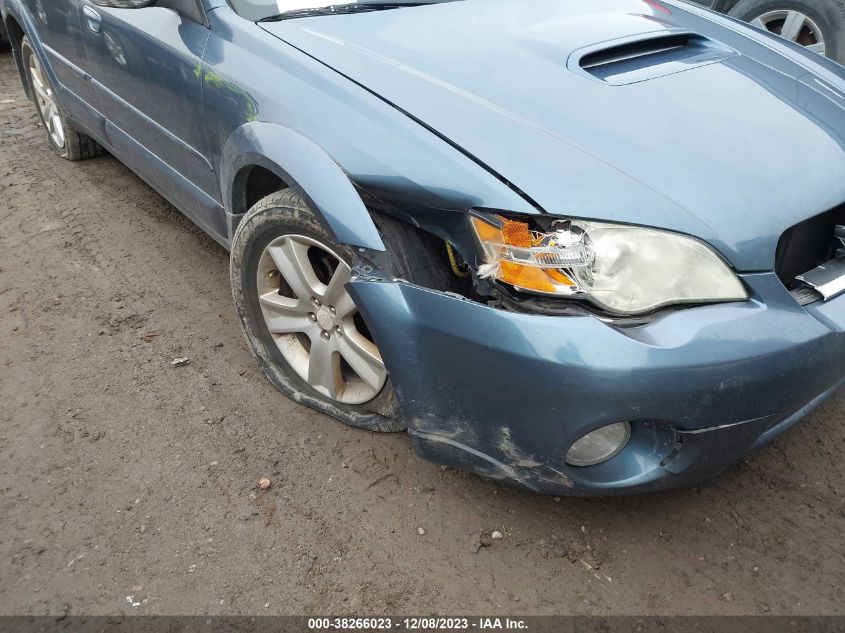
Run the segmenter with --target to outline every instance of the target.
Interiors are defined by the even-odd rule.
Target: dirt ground
[[[843,614],[845,578],[845,392],[841,391],[804,422],[718,479],[694,488],[644,496],[598,500],[555,499],[508,488],[419,460],[405,436],[362,433],[285,399],[263,379],[243,342],[230,296],[227,253],[112,157],[72,165],[52,155],[17,79],[9,52],[0,56],[0,614],[302,614],[306,613],[719,614]],[[505,536],[488,547],[478,547],[481,530],[500,530]],[[269,491],[256,491],[256,481],[265,476],[273,481]],[[172,358],[189,356],[189,366],[172,369]]]

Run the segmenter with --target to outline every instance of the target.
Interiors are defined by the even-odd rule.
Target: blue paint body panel
[[[588,4],[558,0],[463,2],[351,16],[342,20],[324,17],[265,24],[264,28],[370,89],[432,127],[507,178],[549,213],[657,226],[697,236],[711,243],[740,271],[768,270],[772,267],[778,238],[787,228],[811,215],[832,208],[845,200],[845,112],[831,104],[830,111],[809,106],[798,85],[807,68],[709,19],[703,19],[678,6],[671,16],[654,13],[640,0],[594,0]],[[612,85],[568,70],[567,61],[585,48],[635,35],[672,33],[687,28],[737,53],[723,61],[628,85]],[[845,91],[842,72],[833,87]]]
[[[643,327],[619,328],[591,316],[565,318],[509,313],[406,284],[358,281],[351,284],[382,351],[417,450],[433,462],[470,465],[473,470],[547,493],[592,494],[662,488],[700,479],[739,460],[751,447],[772,439],[763,435],[827,393],[845,379],[845,333],[842,326],[828,326],[798,306],[773,273],[743,276],[755,298],[749,302],[717,305],[675,312]],[[587,468],[570,467],[563,461],[567,448],[584,433],[621,420],[633,421],[631,442],[620,454],[600,465]],[[845,322],[845,296],[825,303],[825,310]]]
[[[427,458],[549,493],[604,494],[651,490],[695,481],[721,469],[777,436],[825,399],[845,378],[845,296],[801,308],[773,272],[777,240],[789,227],[845,203],[845,69],[778,38],[680,1],[665,0],[666,12],[640,0],[464,0],[429,6],[255,24],[236,15],[225,0],[202,0],[203,25],[165,8],[109,9],[81,0],[0,0],[0,13],[28,35],[69,117],[227,248],[247,205],[244,184],[257,166],[300,191],[338,242],[375,252],[386,248],[366,206],[372,198],[387,201],[430,232],[455,244],[470,263],[477,260],[464,217],[472,207],[640,224],[693,235],[712,245],[741,276],[751,296],[749,301],[678,309],[633,328],[590,316],[544,316],[511,312],[393,280],[355,278],[349,286],[382,352],[417,451]],[[632,60],[612,71],[592,71],[582,63],[603,44],[687,34],[696,46],[667,53],[659,66]],[[574,469],[563,461],[567,448],[586,432],[622,420],[632,421],[632,436],[624,451],[598,466]]]

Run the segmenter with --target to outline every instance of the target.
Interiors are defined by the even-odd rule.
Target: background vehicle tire
[[[268,196],[256,204],[242,219],[234,235],[230,259],[230,275],[235,303],[245,336],[265,376],[288,397],[334,416],[349,425],[374,431],[395,432],[405,430],[392,386],[386,372],[381,376],[376,362],[380,357],[363,320],[343,286],[351,271],[352,254],[348,248],[336,244],[298,194],[289,189]],[[324,369],[330,366],[328,381]]]
[[[24,37],[21,47],[21,52],[27,80],[32,91],[38,113],[47,135],[51,150],[61,157],[71,161],[76,161],[95,157],[104,153],[103,148],[89,136],[76,130],[63,111],[44,71],[40,61],[34,51],[28,38]]]
[[[845,0],[741,0],[729,13],[733,17],[743,20],[782,36],[841,63],[845,62]]]

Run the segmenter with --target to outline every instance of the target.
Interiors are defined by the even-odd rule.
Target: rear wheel
[[[78,131],[65,115],[41,63],[28,38],[24,37],[21,48],[22,56],[27,78],[41,122],[47,134],[49,144],[54,153],[70,161],[76,161],[94,157],[103,153],[103,149],[90,137]]]
[[[810,50],[841,62],[845,61],[845,3],[841,0],[742,0],[730,11],[730,15],[804,46]]]

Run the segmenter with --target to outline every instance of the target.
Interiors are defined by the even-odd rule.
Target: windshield
[[[363,11],[371,11],[456,1],[451,0],[342,0],[332,3],[325,0],[228,0],[233,10],[241,16],[252,21],[257,21],[278,18],[280,19],[330,14],[345,14]]]

